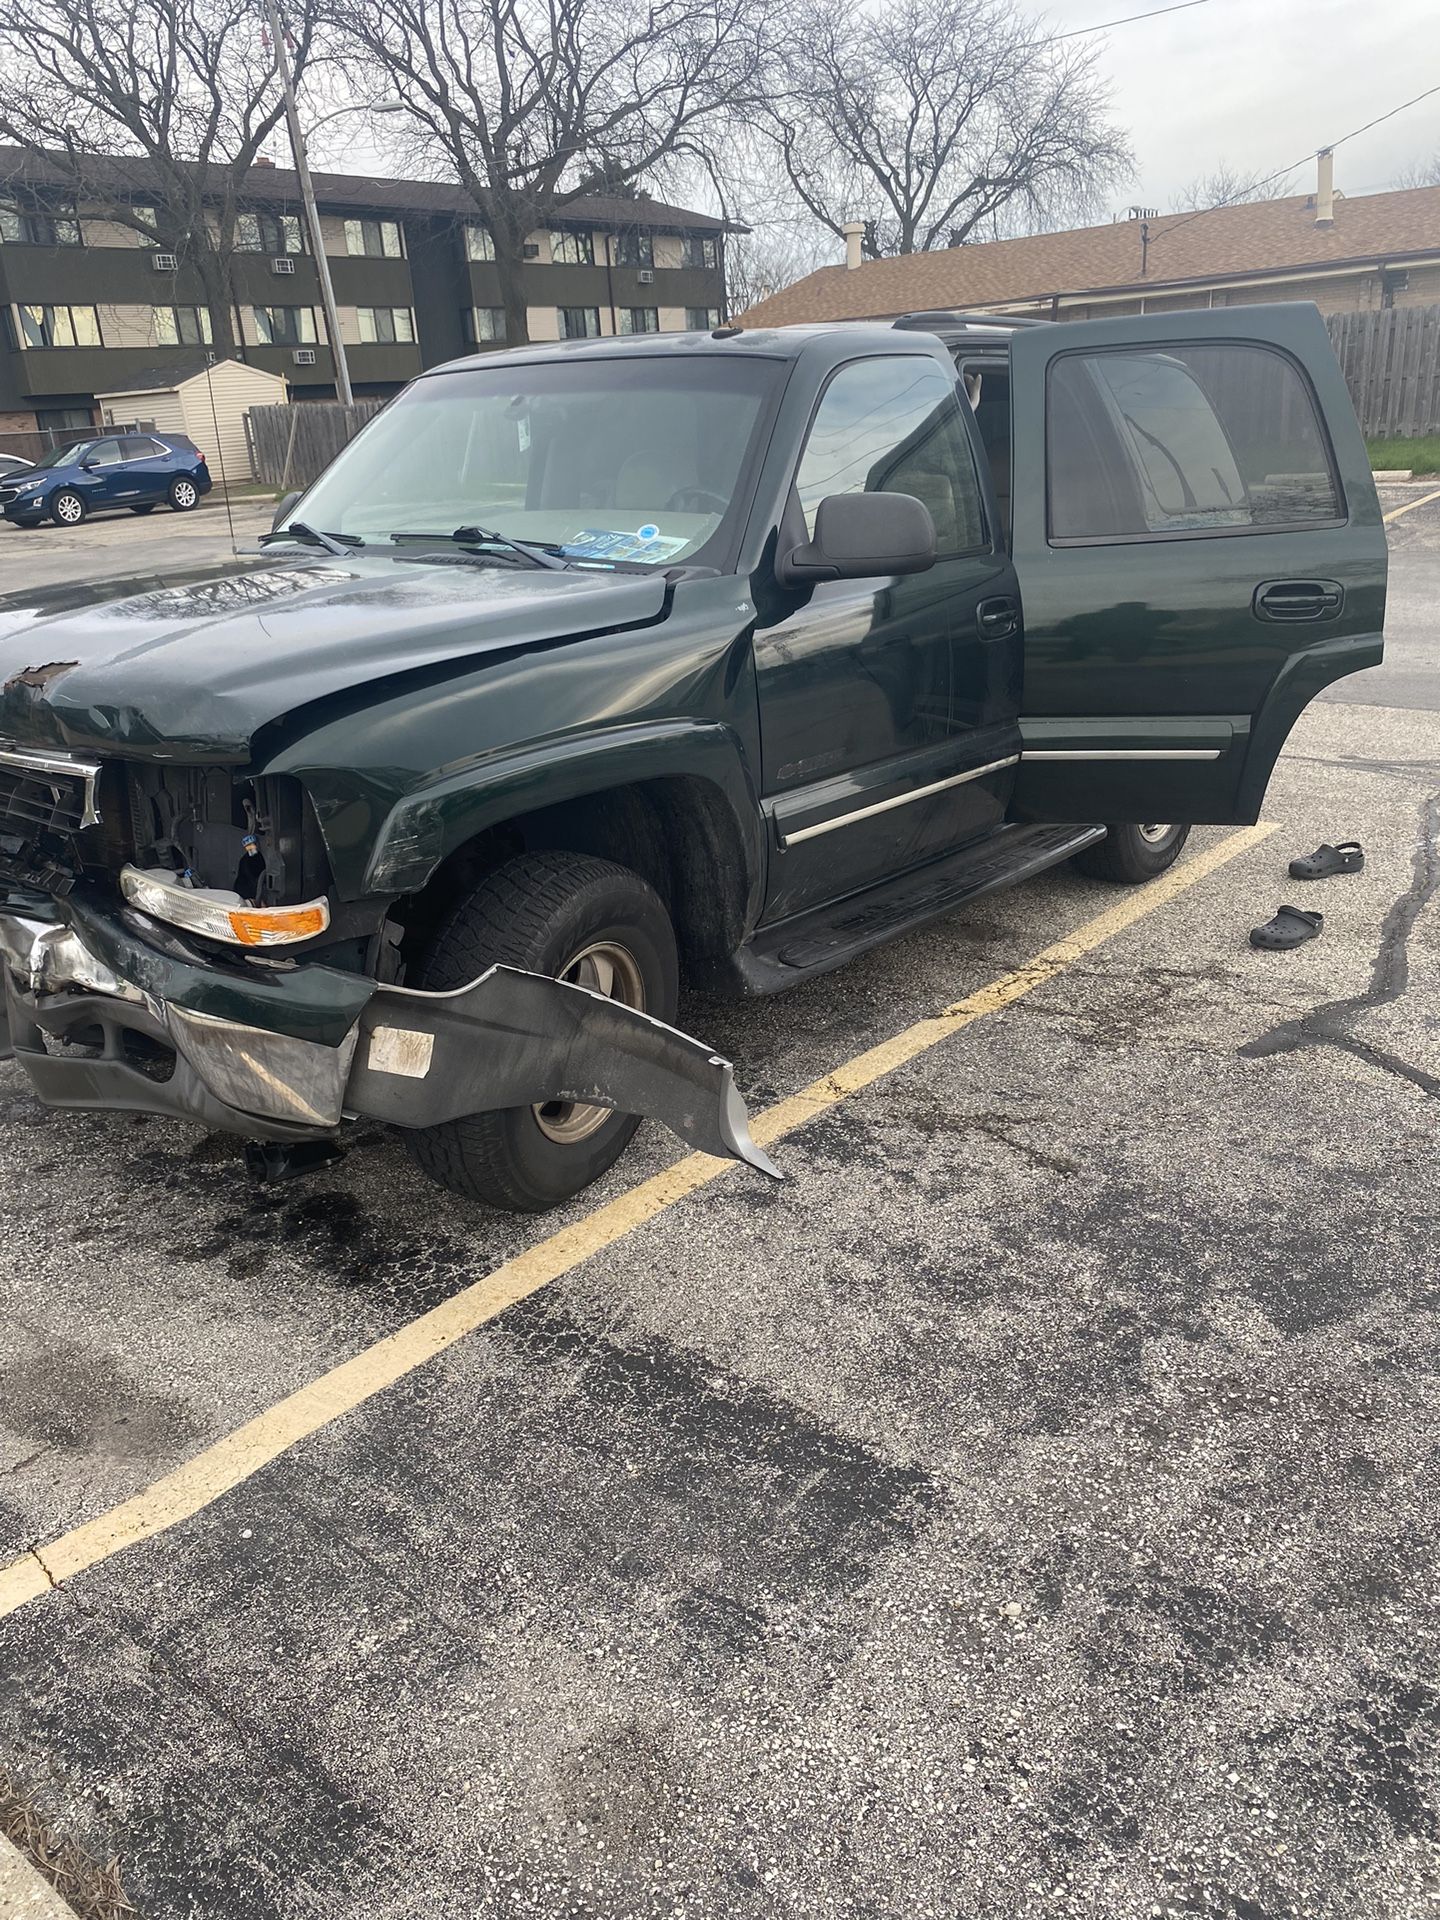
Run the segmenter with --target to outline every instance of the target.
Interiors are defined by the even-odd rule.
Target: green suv
[[[166,1113],[244,1136],[271,1170],[323,1152],[355,1116],[403,1127],[419,1164],[458,1193],[536,1211],[570,1197],[613,1163],[645,1114],[696,1146],[760,1164],[727,1063],[674,1027],[680,985],[768,994],[1071,855],[1108,879],[1141,882],[1172,863],[1192,822],[1253,822],[1290,727],[1323,685],[1381,659],[1387,546],[1365,451],[1323,325],[1312,306],[1270,305],[1051,326],[921,314],[898,323],[635,337],[534,346],[462,361],[419,377],[278,519],[261,552],[206,573],[25,594],[0,604],[0,1042],[49,1105]]]

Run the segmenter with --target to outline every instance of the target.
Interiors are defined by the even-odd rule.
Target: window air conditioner
[[[640,269],[637,276],[640,284],[648,285],[653,284],[655,276],[653,270],[649,269]]]
[[[271,259],[271,270],[274,275],[293,275],[295,271],[295,265],[293,259],[288,256],[282,256]]]
[[[298,366],[315,366],[317,362],[316,350],[312,348],[301,348],[293,351],[293,363]]]
[[[173,253],[156,251],[152,253],[152,269],[158,272],[172,273],[178,270],[178,257]]]

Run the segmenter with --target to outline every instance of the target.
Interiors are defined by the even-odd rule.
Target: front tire
[[[172,482],[169,489],[169,502],[172,509],[177,512],[188,512],[196,507],[199,498],[198,489],[193,481],[183,476],[177,476]]]
[[[1075,864],[1090,877],[1118,884],[1137,885],[1154,879],[1173,865],[1188,838],[1190,826],[1177,824],[1153,825],[1113,824],[1107,828],[1106,838],[1078,855]]]
[[[66,488],[56,494],[50,504],[51,516],[56,525],[71,528],[78,527],[86,520],[88,509],[85,500],[76,491]]]
[[[678,999],[678,960],[673,926],[655,890],[631,870],[600,858],[548,851],[515,857],[497,869],[464,898],[440,929],[410,983],[433,992],[465,987],[497,961],[551,977],[569,978],[614,996],[665,1022],[673,1021]],[[640,1124],[636,1117],[592,1107],[552,1103],[469,1116],[407,1135],[408,1148],[421,1169],[450,1190],[488,1205],[518,1212],[543,1212],[572,1198],[610,1169]]]

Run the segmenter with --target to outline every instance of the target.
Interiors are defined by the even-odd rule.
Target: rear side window
[[[938,554],[955,554],[985,546],[984,521],[973,454],[963,418],[957,378],[933,358],[916,355],[866,359],[841,368],[825,387],[794,482],[812,538],[819,501],[830,494],[883,491],[912,494],[927,506],[936,527]]]
[[[1289,529],[1334,524],[1343,513],[1324,432],[1308,384],[1293,363],[1275,350],[1250,344],[1195,345],[1063,355],[1051,367],[1047,400],[1047,452],[1050,540],[1100,541]]]

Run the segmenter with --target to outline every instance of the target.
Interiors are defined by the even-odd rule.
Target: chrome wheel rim
[[[583,948],[558,973],[556,977],[641,1011],[645,1009],[645,986],[640,966],[632,953],[615,941],[600,941]],[[553,1101],[532,1107],[537,1125],[546,1138],[560,1145],[575,1145],[592,1137],[612,1116],[612,1108],[561,1101]]]
[[[78,524],[82,511],[79,501],[71,497],[67,496],[56,502],[55,510],[57,517],[65,524]]]
[[[196,496],[195,490],[192,484],[188,482],[178,482],[175,488],[175,497],[177,504],[187,508],[194,503]]]
[[[1151,845],[1162,843],[1176,830],[1171,822],[1164,824],[1143,824],[1138,826],[1137,830],[1142,840]]]

